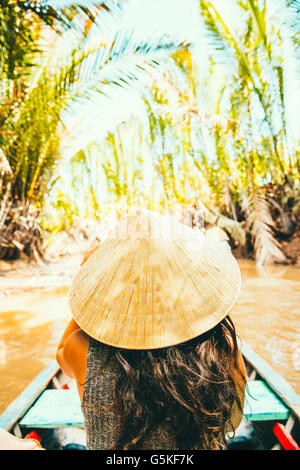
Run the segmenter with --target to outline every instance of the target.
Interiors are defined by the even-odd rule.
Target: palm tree
[[[1,175],[1,222],[0,257],[18,256],[23,252],[38,259],[42,254],[42,233],[38,221],[38,214],[43,205],[44,195],[50,182],[56,165],[60,157],[60,145],[63,132],[61,113],[68,105],[79,99],[90,99],[94,93],[108,93],[110,87],[136,85],[139,79],[148,71],[159,66],[172,50],[179,46],[179,42],[174,43],[167,38],[142,43],[136,39],[133,31],[127,31],[122,34],[116,33],[104,42],[94,39],[90,45],[89,34],[103,23],[101,16],[120,14],[119,2],[106,1],[101,3],[101,9],[94,6],[94,2],[89,2],[91,9],[83,8],[82,3],[74,0],[72,8],[56,10],[43,6],[43,2],[13,1],[0,5],[1,42],[2,46],[0,60],[1,82],[0,146],[13,172]],[[58,63],[54,44],[61,38],[48,31],[42,20],[55,29],[58,19],[63,27],[76,23],[73,49]],[[52,48],[41,50],[45,33],[52,39]],[[87,15],[82,23],[76,15],[79,8]],[[18,227],[22,219],[22,228]]]
[[[278,2],[277,10],[269,1],[245,0],[232,3],[231,17],[225,14],[219,2],[200,0],[199,5],[208,36],[209,53],[213,59],[210,81],[216,85],[219,79],[220,90],[217,108],[226,110],[236,126],[228,131],[220,130],[215,135],[216,154],[220,165],[217,178],[222,170],[230,176],[229,187],[238,211],[244,210],[244,218],[248,216],[248,228],[252,233],[255,242],[257,262],[266,263],[283,260],[283,256],[272,232],[274,227],[266,182],[284,187],[291,184],[290,173],[297,179],[298,165],[296,154],[292,149],[286,115],[285,85],[286,79],[282,56],[284,49],[289,50],[295,61],[299,58],[298,51],[294,45],[299,18],[296,11],[299,2]],[[226,71],[227,83],[220,75],[220,70]]]
[[[165,205],[170,206],[182,205],[183,219],[186,210],[190,213],[196,212],[199,200],[205,207],[205,218],[207,223],[216,224],[227,231],[236,242],[243,245],[245,241],[245,233],[244,229],[237,219],[232,201],[227,189],[229,204],[224,204],[224,187],[228,186],[228,165],[223,161],[221,141],[217,164],[208,160],[203,142],[203,129],[216,137],[221,131],[226,132],[235,127],[235,121],[227,118],[218,111],[214,113],[204,111],[199,104],[199,79],[191,51],[187,46],[173,54],[174,67],[164,74],[164,81],[160,80],[152,84],[152,95],[144,99],[148,115],[153,157],[155,163],[156,181],[161,183],[163,190],[162,196]]]
[[[206,203],[206,221],[224,227],[237,242],[244,244],[246,237],[245,228],[253,239],[257,262],[266,263],[285,260],[274,234],[275,225],[272,218],[275,206],[270,195],[270,187],[267,183],[285,188],[290,185],[290,174],[296,178],[298,159],[296,152],[292,151],[289,141],[285,99],[285,86],[286,80],[282,63],[282,38],[291,45],[295,29],[289,15],[282,15],[279,21],[277,12],[270,14],[265,2],[245,1],[239,2],[232,1],[236,9],[235,24],[228,22],[223,10],[218,10],[213,2],[201,1],[200,7],[208,37],[208,52],[211,56],[211,65],[206,81],[195,73],[191,54],[187,47],[174,55],[179,71],[170,70],[164,75],[164,81],[152,85],[152,97],[145,99],[158,179],[162,181],[166,200],[170,203],[188,204],[195,195]],[[214,156],[206,154],[204,128],[214,142]],[[208,104],[212,95],[217,96],[214,108],[202,110],[200,103]],[[295,1],[288,6],[295,14]],[[209,188],[209,198],[206,193],[203,188]],[[200,100],[201,89],[204,96]],[[178,166],[175,161],[183,161]]]

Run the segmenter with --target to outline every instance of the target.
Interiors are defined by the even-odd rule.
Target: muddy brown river
[[[300,269],[290,266],[275,266],[267,268],[259,268],[251,261],[242,259],[239,263],[241,268],[243,281],[240,297],[232,312],[232,316],[241,339],[246,341],[265,359],[300,393]],[[68,286],[65,284],[58,288],[54,287],[25,290],[20,289],[14,293],[1,297],[0,302],[0,413],[55,356],[56,346],[70,317],[67,299]]]

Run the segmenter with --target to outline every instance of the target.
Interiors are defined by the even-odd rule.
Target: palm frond
[[[122,5],[125,1],[111,0],[54,0],[12,0],[9,2],[14,4],[24,11],[33,13],[47,25],[55,29],[56,31],[61,32],[66,28],[71,28],[78,29],[80,24],[78,21],[78,16],[82,17],[84,30],[86,30],[88,24],[99,22],[101,22],[101,16],[98,11],[102,10],[101,13],[106,12],[116,14],[122,9]]]
[[[34,195],[37,199],[41,193],[42,176],[52,171],[58,157],[59,138],[57,133],[61,110],[66,102],[70,87],[78,75],[78,63],[73,55],[68,65],[50,72],[46,66],[42,67],[37,81],[34,86],[29,87],[26,95],[18,106],[7,118],[1,130],[0,136],[3,150],[7,156],[13,174],[11,178],[13,196],[31,199]]]
[[[228,49],[228,45],[223,33],[222,29],[216,20],[215,11],[213,4],[209,1],[203,0],[199,0],[199,6],[200,12],[208,33],[208,44],[212,49],[218,53],[218,57],[228,60],[230,56],[230,50]]]
[[[130,30],[122,33],[117,32],[115,36],[94,49],[75,54],[76,60],[80,65],[78,76],[70,89],[70,96],[72,97],[64,114],[63,121],[69,130],[62,144],[67,147],[73,138],[79,131],[84,132],[83,121],[80,113],[85,111],[87,103],[93,100],[99,102],[99,94],[111,98],[118,87],[126,90],[133,90],[141,96],[143,95],[147,84],[154,75],[161,76],[172,64],[171,53],[183,46],[181,40],[171,40],[167,37],[155,38],[142,42],[135,36],[134,31]]]
[[[265,15],[266,7],[259,8],[257,0],[247,0],[250,10],[257,28],[258,34],[260,38],[265,50],[267,53],[269,59],[271,59],[271,46],[270,39],[267,33],[267,25]]]
[[[272,218],[268,201],[265,194],[257,190],[252,197],[252,208],[250,216],[250,222],[252,225],[252,232],[254,239],[254,243],[256,263],[259,265],[267,265],[276,262],[285,262],[285,257],[280,248],[280,244],[274,237],[273,233],[274,223]]]
[[[104,91],[101,85],[107,85],[111,84],[121,86],[136,84],[145,71],[152,71],[162,64],[162,62],[167,60],[170,54],[182,46],[182,41],[178,40],[171,40],[167,37],[161,37],[140,42],[132,29],[121,33],[117,32],[113,39],[108,39],[104,45],[86,53],[86,59],[83,63],[80,74],[81,79],[80,86],[84,83],[87,90],[93,89],[102,92]]]

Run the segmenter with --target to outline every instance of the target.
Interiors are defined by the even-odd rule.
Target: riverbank
[[[290,265],[295,267],[300,268],[300,228],[288,239],[280,239],[280,248],[285,258],[285,262],[282,263],[282,265]],[[232,251],[235,257],[238,259],[255,260],[255,255],[253,249],[248,252],[245,246],[236,245],[232,242]]]
[[[91,246],[93,242],[86,240],[77,240],[66,234],[61,234],[45,253],[44,259],[38,262],[24,258],[15,260],[0,260],[0,298],[3,299],[11,294],[39,289],[54,289],[60,286],[68,286],[74,274],[79,267],[85,253]]]
[[[39,263],[25,259],[11,260],[8,261],[0,260],[0,299],[4,299],[7,295],[23,291],[37,289],[48,289],[57,288],[60,286],[68,286],[75,272],[79,267],[85,252],[91,248],[97,241],[96,236],[91,240],[76,239],[66,234],[61,234],[56,241],[52,244],[46,252],[45,259]],[[300,231],[298,231],[288,240],[282,241],[281,246],[286,259],[286,264],[300,268]],[[240,262],[254,259],[253,253],[247,253],[239,247],[233,249],[233,253]]]
[[[82,256],[73,257],[65,256],[63,259],[55,261],[47,261],[43,264],[29,263],[20,260],[7,262],[0,261],[0,296],[1,302],[4,302],[6,297],[23,292],[39,289],[54,289],[60,286],[68,286],[76,270],[80,264]]]
[[[283,241],[281,242],[282,250],[287,259],[288,264],[290,264],[295,265],[295,266],[300,268],[300,231],[297,231],[291,238],[290,240]]]

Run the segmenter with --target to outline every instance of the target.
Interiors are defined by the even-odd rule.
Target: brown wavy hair
[[[174,346],[153,350],[138,351],[119,349],[115,350],[115,357],[121,369],[114,393],[115,408],[121,420],[121,433],[114,447],[120,449],[133,449],[138,448],[144,437],[162,425],[166,426],[179,449],[207,449],[215,450],[226,448],[225,434],[229,431],[234,431],[232,420],[232,410],[234,405],[242,412],[241,396],[245,380],[244,374],[239,367],[236,332],[232,321],[229,316],[208,332],[190,341]]]

